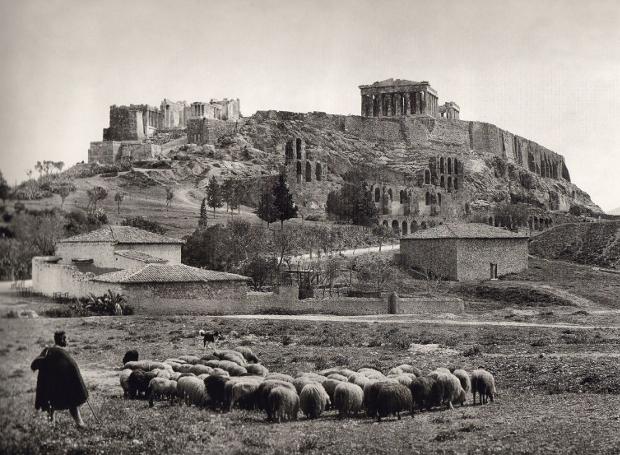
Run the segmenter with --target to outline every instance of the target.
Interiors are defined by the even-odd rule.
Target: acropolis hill
[[[381,214],[381,221],[405,233],[446,220],[481,218],[493,223],[492,215],[495,205],[506,202],[530,204],[532,228],[543,229],[573,205],[601,213],[587,194],[571,183],[569,171],[562,156],[534,142],[488,123],[460,120],[460,106],[454,101],[439,103],[438,92],[426,81],[419,82],[397,79],[389,79],[361,86],[361,116],[337,115],[315,112],[305,114],[279,111],[259,111],[249,117],[240,116],[239,99],[188,104],[163,100],[160,109],[144,105],[114,106],[110,107],[110,126],[104,130],[104,141],[91,143],[88,161],[106,164],[130,160],[135,172],[146,167],[155,184],[170,175],[153,170],[149,162],[158,160],[174,173],[175,182],[191,180],[202,188],[211,175],[244,179],[247,191],[245,203],[255,205],[258,192],[284,165],[297,202],[304,214],[323,213],[328,192],[339,187],[345,172],[355,167],[368,171],[373,198]]]

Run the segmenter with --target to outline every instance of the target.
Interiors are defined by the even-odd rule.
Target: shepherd
[[[32,362],[31,367],[33,371],[39,370],[36,390],[35,409],[48,412],[49,420],[54,423],[54,411],[68,409],[77,427],[81,428],[85,427],[78,407],[88,400],[88,393],[78,366],[75,361],[63,348],[67,346],[65,331],[56,331],[54,335],[55,346],[45,348],[37,358]]]

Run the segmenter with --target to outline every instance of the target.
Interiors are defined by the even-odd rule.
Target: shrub
[[[153,233],[160,234],[165,234],[167,230],[163,226],[156,222],[147,219],[141,216],[125,218],[121,223],[121,225],[126,226],[130,226],[148,231]]]

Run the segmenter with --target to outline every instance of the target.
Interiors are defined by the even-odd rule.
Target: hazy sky
[[[564,155],[573,181],[606,210],[620,206],[620,155],[618,151],[620,100],[620,1],[479,0],[406,1],[178,0],[172,1],[0,0],[0,89],[4,103],[0,113],[0,168],[11,183],[24,178],[26,170],[42,159],[63,160],[68,164],[87,159],[88,142],[101,139],[103,127],[107,127],[109,104],[149,103],[157,106],[163,97],[189,101],[238,96],[244,116],[261,109],[360,114],[359,85],[390,77],[430,81],[441,101],[454,100],[461,106],[461,119],[486,121],[533,140]]]

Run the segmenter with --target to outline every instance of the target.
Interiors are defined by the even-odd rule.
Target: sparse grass
[[[78,432],[66,413],[61,413],[58,425],[52,429],[42,413],[32,413],[35,378],[28,366],[58,326],[58,320],[45,318],[26,320],[0,320],[4,353],[0,367],[0,453],[189,453],[204,454],[365,453],[510,452],[513,447],[527,447],[529,452],[560,453],[575,452],[585,447],[595,452],[612,452],[620,441],[615,420],[620,402],[620,379],[614,373],[618,360],[612,356],[590,354],[620,351],[619,330],[568,330],[524,327],[450,326],[431,324],[362,324],[327,322],[224,319],[183,316],[156,318],[132,316],[123,318],[74,318],[61,321],[69,336],[69,350],[78,361],[91,394],[90,401],[102,424],[96,425],[87,407],[82,410],[89,428]],[[247,342],[270,370],[290,374],[340,365],[355,369],[366,365],[384,371],[400,363],[411,363],[426,372],[440,366],[459,366],[469,370],[482,365],[496,376],[499,394],[494,404],[418,413],[413,419],[406,413],[401,420],[389,419],[379,424],[367,418],[337,420],[333,410],[318,419],[268,425],[259,412],[235,410],[225,415],[182,405],[159,402],[152,409],[143,401],[123,400],[117,383],[118,365],[126,349],[137,347],[142,358],[163,359],[180,355],[204,352],[195,327],[219,327],[226,336],[220,347],[238,346]],[[426,342],[452,347],[458,352],[410,353],[408,344]],[[545,339],[545,351],[553,353],[539,359],[534,344]],[[476,356],[466,356],[467,347],[481,347]],[[383,340],[382,346],[369,346],[371,340]],[[498,450],[506,434],[512,435]]]

